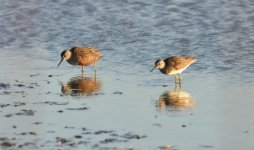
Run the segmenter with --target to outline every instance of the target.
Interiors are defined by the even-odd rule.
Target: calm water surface
[[[203,149],[253,149],[254,127],[253,107],[254,103],[254,81],[253,77],[254,51],[254,0],[221,0],[211,1],[189,0],[138,0],[108,0],[104,1],[84,0],[73,1],[69,0],[40,1],[24,0],[0,0],[0,71],[0,116],[1,120],[0,135],[1,149],[7,149],[6,143],[11,145],[11,149],[136,149],[188,149],[192,150]],[[99,48],[104,57],[98,63],[98,70],[95,76],[92,67],[86,68],[85,77],[81,76],[80,67],[73,67],[65,62],[58,69],[56,66],[60,60],[60,51],[76,45],[87,45]],[[198,61],[187,69],[183,74],[183,83],[181,91],[175,91],[173,78],[162,75],[159,71],[149,72],[157,58],[164,58],[172,55],[192,55],[197,57]]]

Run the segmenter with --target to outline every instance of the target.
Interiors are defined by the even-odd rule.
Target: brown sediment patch
[[[49,74],[48,77],[50,78],[56,76],[61,76],[59,75],[55,75]]]
[[[56,132],[52,130],[48,130],[50,131],[47,131],[47,133],[54,133]]]
[[[23,136],[28,135],[36,135],[38,134],[32,131],[28,132],[23,132],[19,134]]]
[[[77,146],[82,144],[85,145],[91,142],[83,140],[77,141],[76,139],[66,138],[60,137],[56,137],[56,143],[61,144],[59,145],[64,145],[72,147],[77,147]]]
[[[112,131],[112,130],[104,132],[104,130],[101,130],[94,132],[94,134],[96,133],[107,134],[108,132],[109,136],[114,136],[112,137],[106,137],[105,139],[101,140],[97,143],[92,146],[92,148],[99,149],[120,149],[116,147],[105,147],[105,144],[114,143],[118,143],[129,142],[129,140],[139,140],[144,138],[148,136],[143,135],[135,134],[131,132],[125,133],[127,134],[120,135],[116,133],[113,133],[116,131]],[[134,148],[131,147],[127,147],[124,149],[130,149],[130,150]],[[99,135],[101,134],[96,134]]]
[[[17,139],[15,138],[10,139],[6,137],[1,137],[0,139],[1,145],[2,147],[6,147],[6,148],[15,146],[16,144],[15,140]]]
[[[117,91],[112,94],[118,95],[122,95],[124,93],[120,91]]]
[[[125,140],[113,138],[107,138],[99,142],[102,144],[105,144],[119,142],[128,142],[128,140]]]
[[[75,135],[74,137],[77,139],[81,139],[83,137],[80,135]]]
[[[19,116],[21,115],[24,116],[33,116],[36,112],[36,111],[29,109],[23,109],[19,112],[15,114]]]
[[[8,83],[0,83],[0,91],[2,89],[6,89],[10,88],[10,84]]]
[[[87,135],[92,134],[92,132],[88,131],[80,133],[82,134],[86,134]]]
[[[63,128],[68,129],[75,129],[75,127],[73,126],[66,126]]]
[[[128,133],[127,133],[119,137],[122,137],[126,139],[142,139],[148,137],[144,135],[142,135],[134,134],[130,132]]]
[[[26,103],[22,102],[15,102],[12,104],[8,104],[10,103],[4,104],[0,104],[0,107],[3,108],[11,106],[17,107],[26,105]]]
[[[40,74],[41,73],[38,73],[29,75],[31,77],[39,76]]]
[[[69,142],[70,141],[65,138],[60,137],[56,137],[56,142],[61,144],[65,144]]]
[[[9,104],[0,104],[0,107],[3,108],[8,106],[12,106]]]
[[[214,146],[210,145],[201,145],[202,148],[214,148]]]
[[[78,108],[66,108],[66,110],[88,110],[90,108],[86,107],[82,107]]]
[[[3,95],[12,95],[10,94],[20,95],[24,97],[28,94],[25,93],[25,91],[10,91],[11,86],[10,83],[0,83],[0,90],[4,90],[2,91],[0,91],[0,94]],[[21,88],[27,87],[25,88],[31,88],[31,86],[26,86],[26,85],[22,83],[18,83],[18,84],[11,85],[14,86]],[[17,79],[16,82],[19,82]]]
[[[35,122],[32,124],[38,125],[42,124],[42,122]]]
[[[55,105],[67,105],[70,103],[68,102],[63,102],[49,101],[44,101],[46,102],[42,102],[32,103],[35,104],[42,104]]]
[[[6,147],[11,147],[16,145],[16,143],[12,141],[6,141],[2,143],[1,146]]]
[[[12,114],[8,114],[6,115],[4,116],[6,117],[12,117]]]
[[[158,123],[156,123],[151,125],[158,127],[162,127],[162,125]]]
[[[37,87],[41,86],[38,83],[34,82],[33,83],[30,83],[30,86],[36,86]],[[28,86],[29,87],[29,86]]]
[[[19,95],[23,97],[24,97],[28,94],[25,93],[25,91],[16,91],[12,92],[8,91],[2,91],[4,92],[0,93],[0,95],[9,95],[14,94],[19,96]]]
[[[13,106],[16,107],[23,106],[27,104],[23,102],[22,102],[14,102]]]
[[[39,147],[35,144],[37,143],[29,142],[25,142],[25,143],[18,145],[18,148],[31,147],[31,146],[34,147]]]
[[[108,130],[98,130],[100,131],[96,131],[93,133],[98,135],[99,134],[104,134],[113,133],[115,131],[111,130],[107,131]]]
[[[27,83],[27,85],[22,82],[17,83],[19,84],[14,84],[14,86],[18,87],[23,88],[23,87],[32,89],[33,88],[36,86],[37,87],[41,86],[39,84],[35,82],[29,83]]]
[[[7,117],[12,117],[13,115],[20,116],[34,116],[34,114],[38,111],[36,111],[29,109],[23,109],[21,110],[20,111],[20,112],[12,114],[8,114],[4,116]]]
[[[12,90],[9,88],[14,87],[15,87],[23,89],[25,88],[32,89],[35,87],[39,87],[40,85],[38,83],[34,82],[30,83],[26,83],[16,80],[15,79],[15,84],[12,84],[12,85],[9,83],[0,83],[0,90],[4,90],[2,91],[0,91],[0,94],[3,95],[10,95],[14,94],[19,96],[19,95],[23,97],[24,97],[28,94],[25,91],[21,90]]]
[[[55,135],[55,140],[48,140],[43,142],[43,145],[41,142],[31,141],[20,141],[15,138],[11,139],[5,138],[0,138],[0,144],[6,148],[11,147],[11,148],[34,149],[46,147],[53,148],[59,147],[59,146],[65,149],[80,148],[84,146],[88,149],[91,148],[102,148],[102,149],[108,145],[106,144],[115,143],[123,143],[127,142],[131,140],[139,140],[146,137],[145,135],[135,134],[131,132],[129,132],[120,135],[115,132],[117,131],[109,130],[103,130],[91,131],[85,127],[78,128],[74,126],[64,126],[64,129],[69,129],[74,131],[79,130],[81,132],[67,137],[58,136],[56,131],[52,130],[50,130],[45,133],[52,133],[52,135]],[[35,132],[33,131],[29,131],[27,132],[15,133],[16,136],[20,138],[17,139],[23,138],[37,136],[39,135]],[[102,134],[104,138],[97,141],[95,141],[97,138],[102,136]],[[32,124],[40,124],[40,122],[35,122]],[[114,148],[118,149],[117,147]]]
[[[14,84],[14,86],[21,87],[25,87],[26,85],[20,83],[18,84]]]

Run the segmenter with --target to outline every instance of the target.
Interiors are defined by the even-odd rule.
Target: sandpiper
[[[169,57],[163,60],[161,59],[159,59],[155,61],[155,65],[153,69],[149,72],[152,72],[155,68],[159,69],[161,73],[168,75],[174,75],[175,77],[175,84],[179,84],[181,87],[181,79],[182,81],[181,72],[183,71],[193,63],[198,60],[194,57],[188,56],[189,57],[171,56],[173,57]]]
[[[84,67],[91,65],[93,62],[95,71],[96,71],[96,61],[100,59],[102,56],[98,51],[98,49],[97,48],[89,47],[74,47],[69,50],[66,50],[62,51],[61,56],[61,60],[58,65],[58,66],[64,61],[62,60],[66,60],[69,64],[74,65],[78,65],[82,66],[82,74],[84,70]]]

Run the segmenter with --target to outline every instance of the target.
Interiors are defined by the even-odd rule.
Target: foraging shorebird
[[[96,61],[100,59],[102,56],[98,51],[98,49],[97,48],[87,47],[74,47],[69,50],[66,50],[62,51],[61,56],[61,60],[58,65],[59,66],[65,59],[69,64],[74,65],[78,65],[82,66],[82,74],[84,70],[84,67],[88,66],[92,64],[94,64],[94,68],[96,72]]]
[[[161,59],[159,59],[155,61],[155,65],[153,69],[149,72],[152,72],[155,68],[159,69],[161,73],[168,75],[174,75],[175,77],[175,84],[179,84],[181,87],[181,79],[182,81],[181,72],[182,72],[193,63],[197,61],[198,60],[194,57],[188,56],[190,57],[171,56],[173,57],[169,57],[163,60]]]

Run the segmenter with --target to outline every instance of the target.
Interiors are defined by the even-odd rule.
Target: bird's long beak
[[[63,62],[64,58],[65,57],[62,57],[58,65],[56,66],[59,67],[62,62]]]
[[[150,71],[151,72],[158,66],[154,66]]]

